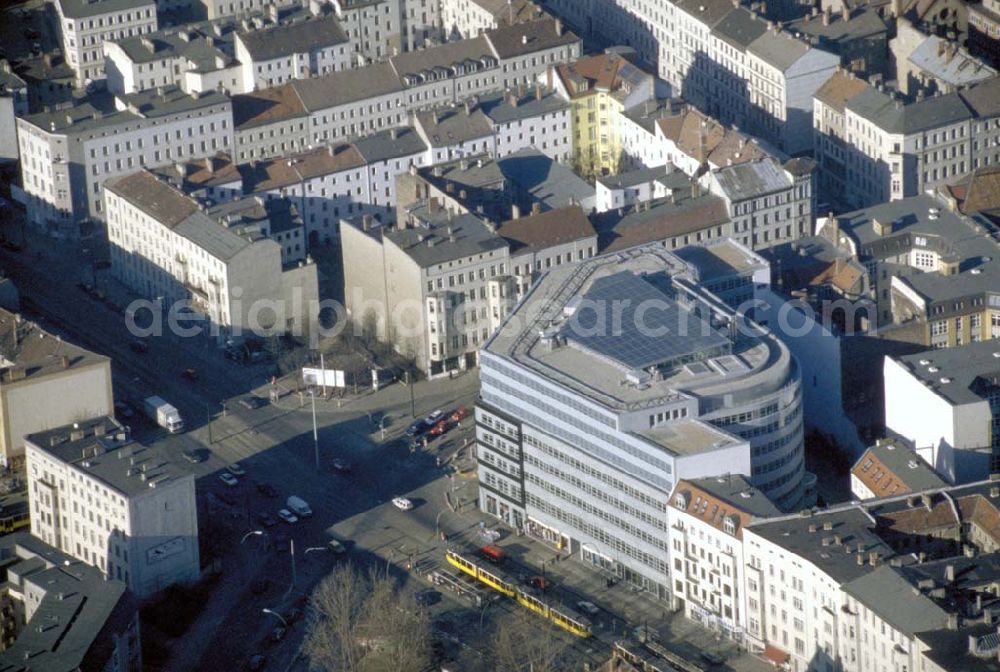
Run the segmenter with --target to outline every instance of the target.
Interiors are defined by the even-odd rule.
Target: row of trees
[[[395,581],[384,573],[373,571],[362,574],[352,563],[341,563],[317,587],[312,596],[309,628],[303,647],[312,669],[346,672],[425,672],[432,669],[438,655],[432,623],[426,609],[421,608],[413,594],[400,591]],[[460,655],[460,670],[471,672],[530,670],[534,672],[554,672],[565,645],[545,624],[519,610],[512,615],[503,615],[482,639],[484,650],[465,648]]]

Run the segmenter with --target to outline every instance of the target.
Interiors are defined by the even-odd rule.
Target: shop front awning
[[[788,663],[790,658],[790,654],[778,648],[771,645],[766,645],[763,654],[764,658],[776,666],[781,667]]]

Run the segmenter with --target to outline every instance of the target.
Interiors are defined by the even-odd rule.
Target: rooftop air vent
[[[930,366],[929,368],[928,366],[928,372],[933,373],[935,373],[939,371],[939,367],[934,366]]]
[[[939,380],[941,384],[948,384],[952,382],[952,379],[948,377],[943,377],[939,379]]]
[[[923,366],[927,366],[930,364],[930,360],[926,359],[921,359],[920,361],[919,359],[919,364]]]

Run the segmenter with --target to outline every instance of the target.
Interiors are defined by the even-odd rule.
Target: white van
[[[298,496],[292,495],[287,498],[286,503],[287,508],[296,514],[301,517],[307,517],[312,515],[311,509],[306,501]]]

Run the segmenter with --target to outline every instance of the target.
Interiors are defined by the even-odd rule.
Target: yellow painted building
[[[620,55],[614,54],[603,54],[584,58],[571,63],[550,66],[547,84],[571,101],[573,152],[575,167],[585,178],[614,174],[620,171],[622,156],[621,121],[625,112],[634,106],[655,97],[654,78]]]

